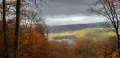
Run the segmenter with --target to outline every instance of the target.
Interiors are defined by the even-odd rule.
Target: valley
[[[116,35],[115,34],[113,31],[109,31],[109,29],[103,28],[86,28],[86,29],[74,31],[68,32],[54,33],[50,33],[48,37],[51,38],[58,40],[65,39],[103,39],[108,38]]]

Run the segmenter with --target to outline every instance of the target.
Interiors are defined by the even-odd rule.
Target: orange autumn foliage
[[[46,36],[41,36],[45,32],[41,32],[43,31],[46,29],[32,28],[23,28],[21,25],[20,31],[21,29],[20,33],[19,48],[19,58],[119,58],[118,56],[118,52],[116,42],[115,37],[111,37],[111,38],[105,40],[101,39],[102,40],[97,40],[85,39],[75,40],[75,43],[73,44],[69,44],[63,41],[59,42],[57,41],[53,41],[49,42]],[[13,55],[14,47],[14,22],[16,21],[12,20],[8,20],[7,23],[7,33],[9,54],[9,58],[13,58],[14,54]],[[0,20],[0,58],[3,58],[3,51],[4,53],[3,46],[4,46],[3,44],[3,40],[2,36],[3,38],[2,24]],[[41,29],[42,31],[40,31]]]
[[[27,31],[29,32],[25,34],[20,37],[21,41],[20,39],[20,52],[21,50],[20,54],[21,58],[25,57],[26,58],[32,58],[30,57],[37,58],[47,58],[52,57],[50,58],[55,58],[52,54],[51,56],[52,52],[54,54],[53,50],[52,45],[50,45],[46,38],[40,36],[39,32],[37,32],[37,31],[33,29],[32,31],[31,29]]]
[[[20,50],[19,54],[20,58],[25,58],[23,57],[28,58],[34,57],[37,58],[41,57],[39,58],[50,58],[48,57],[52,58],[56,58],[56,57],[52,55],[56,53],[53,51],[53,48],[51,44],[50,45],[46,37],[41,37],[41,33],[36,30],[37,29],[31,28],[25,29],[21,27],[20,35],[19,46],[19,50]],[[7,32],[8,44],[9,58],[13,58],[13,57],[14,53],[13,55],[14,49],[14,22],[16,21],[12,20],[8,20],[7,23]],[[0,54],[0,58],[3,58],[2,54],[3,56],[3,40],[2,36],[3,38],[2,32],[3,34],[2,29],[2,24],[0,24],[1,29],[0,32],[1,32],[0,35],[1,33],[0,38],[1,36],[0,41],[1,41],[0,44],[0,52],[1,50]]]

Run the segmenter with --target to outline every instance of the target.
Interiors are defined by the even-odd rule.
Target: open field
[[[70,32],[66,32],[62,33],[54,34],[53,33],[49,34],[49,38],[52,38],[59,39],[59,40],[63,38],[77,39],[81,39],[82,37],[82,39],[87,38],[85,39],[89,38],[96,39],[104,38],[108,38],[116,35],[115,34],[113,31],[108,31],[107,29],[103,28],[88,28],[86,29],[81,30]]]

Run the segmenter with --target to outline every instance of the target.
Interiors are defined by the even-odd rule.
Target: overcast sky
[[[53,0],[51,3],[51,5],[48,12],[49,12],[50,15],[57,16],[67,16],[71,15],[69,16],[74,15],[86,15],[89,13],[87,12],[86,12],[89,7],[91,3],[94,3],[92,2],[96,0]]]
[[[89,13],[88,9],[90,8],[91,4],[92,3],[96,1],[97,0],[51,0],[53,1],[49,3],[51,4],[47,7],[46,22],[48,25],[60,25],[75,24],[84,24],[97,22],[101,22],[104,20],[100,20],[100,17],[94,15]]]
[[[56,25],[60,25],[75,24],[84,24],[98,22],[102,22],[103,20],[104,19],[99,19],[101,18],[97,16],[89,13],[88,9],[90,8],[91,4],[92,3],[96,1],[97,0],[50,0],[52,1],[48,0],[49,1],[49,5],[48,3],[46,7],[45,9],[47,9],[45,11],[46,15],[45,13],[46,22],[47,24],[52,26]]]

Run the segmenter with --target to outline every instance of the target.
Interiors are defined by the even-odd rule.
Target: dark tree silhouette
[[[3,4],[3,27],[4,37],[3,35],[4,39],[4,58],[8,58],[8,48],[7,41],[6,28],[6,9],[5,5],[6,1],[4,0],[2,0]]]
[[[20,10],[21,0],[17,0],[16,7],[16,21],[15,32],[14,45],[15,50],[14,53],[14,58],[18,58],[19,57],[19,53],[18,55],[19,51],[19,45],[18,47],[19,43],[19,33],[20,21]]]

